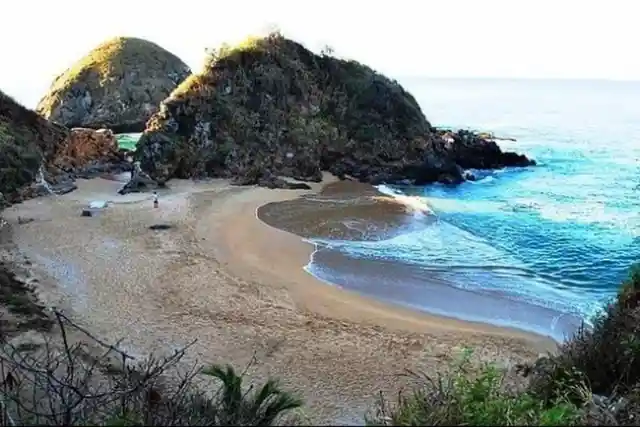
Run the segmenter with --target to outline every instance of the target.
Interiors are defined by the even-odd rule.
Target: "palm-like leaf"
[[[236,374],[232,366],[223,367],[216,365],[203,370],[203,374],[211,376],[220,380],[222,384],[220,392],[221,406],[218,412],[218,417],[221,424],[244,425],[272,425],[279,416],[288,411],[299,407],[303,404],[301,400],[280,389],[278,383],[272,380],[267,381],[256,393],[243,393],[242,384],[242,376]]]

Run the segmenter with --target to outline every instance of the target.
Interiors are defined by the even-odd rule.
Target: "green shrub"
[[[287,412],[302,406],[302,401],[290,394],[282,391],[275,380],[270,380],[252,394],[242,388],[242,376],[237,375],[231,365],[224,368],[217,365],[203,371],[204,374],[212,376],[222,381],[222,387],[217,408],[219,425],[272,425],[278,417]]]
[[[530,390],[545,401],[553,400],[559,396],[569,396],[576,403],[583,403],[585,393],[576,392],[581,386],[587,388],[591,393],[604,396],[623,395],[636,388],[640,381],[640,270],[637,266],[632,269],[628,280],[624,283],[617,296],[607,307],[605,311],[594,320],[593,329],[581,328],[573,338],[562,345],[558,355],[538,361],[537,366],[533,368],[533,372]]]
[[[478,369],[473,369],[468,352],[447,377],[440,376],[435,380],[425,376],[423,384],[408,395],[400,395],[397,405],[391,409],[384,401],[380,402],[376,416],[368,420],[368,425],[480,425],[484,426],[491,425],[509,426],[522,425],[571,425],[576,423],[580,416],[578,408],[566,400],[558,400],[549,406],[530,393],[507,392],[502,386],[504,374],[492,364],[485,364]]]

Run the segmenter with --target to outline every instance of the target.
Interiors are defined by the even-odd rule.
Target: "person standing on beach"
[[[153,200],[154,208],[158,208],[159,206],[158,195],[156,191],[153,191]]]

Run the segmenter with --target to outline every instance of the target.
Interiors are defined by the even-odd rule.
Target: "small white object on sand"
[[[90,208],[93,209],[100,209],[105,208],[107,207],[107,203],[106,201],[98,200],[96,201],[91,201],[89,205]]]
[[[85,216],[90,217],[94,216],[102,209],[107,207],[108,206],[108,202],[106,201],[98,200],[96,201],[92,201],[90,202],[88,207],[84,208],[82,211],[82,216]]]

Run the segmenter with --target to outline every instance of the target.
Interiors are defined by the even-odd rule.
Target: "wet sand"
[[[407,262],[352,256],[318,242],[307,271],[323,281],[384,301],[447,317],[520,329],[548,336],[560,342],[573,335],[582,324],[582,318],[539,305],[503,291],[490,290],[487,286],[505,282],[505,286],[533,286],[534,277],[524,277],[516,271],[506,273],[488,268],[453,268],[428,266]],[[438,226],[435,215],[431,214],[427,206],[422,206],[418,198],[407,196],[400,200],[380,193],[372,186],[355,182],[343,181],[327,185],[320,193],[283,202],[266,204],[257,210],[259,218],[270,225],[315,241],[322,240],[378,241],[392,238],[404,233]]]
[[[352,181],[342,181],[328,184],[319,192],[284,201],[268,203],[258,208],[257,212],[259,219],[274,227],[279,228],[306,238],[324,238],[350,240],[379,240],[389,238],[402,232],[403,228],[411,223],[412,216],[406,206],[389,197],[383,195],[370,185]]]
[[[446,367],[466,346],[475,349],[475,357],[509,367],[556,347],[549,339],[516,330],[443,318],[393,306],[325,284],[303,270],[314,248],[295,235],[269,226],[256,218],[257,208],[271,202],[283,202],[319,191],[321,184],[310,191],[292,191],[230,186],[225,180],[203,183],[176,181],[160,195],[160,208],[154,210],[150,194],[115,195],[121,183],[97,179],[79,182],[79,189],[66,195],[31,200],[8,209],[3,215],[14,226],[14,243],[32,260],[34,269],[40,274],[40,296],[47,304],[65,308],[73,318],[107,341],[125,338],[121,347],[135,355],[167,352],[198,338],[185,362],[230,363],[240,370],[256,359],[248,373],[251,380],[261,381],[271,376],[281,378],[284,387],[303,395],[309,420],[324,424],[361,421],[363,412],[372,406],[380,391],[392,398],[407,380],[399,377],[406,369],[422,370],[432,374]],[[80,217],[80,210],[92,200],[109,200],[114,202],[97,217]],[[149,230],[152,224],[169,224],[168,230]],[[34,219],[27,224],[18,224],[18,217]]]

